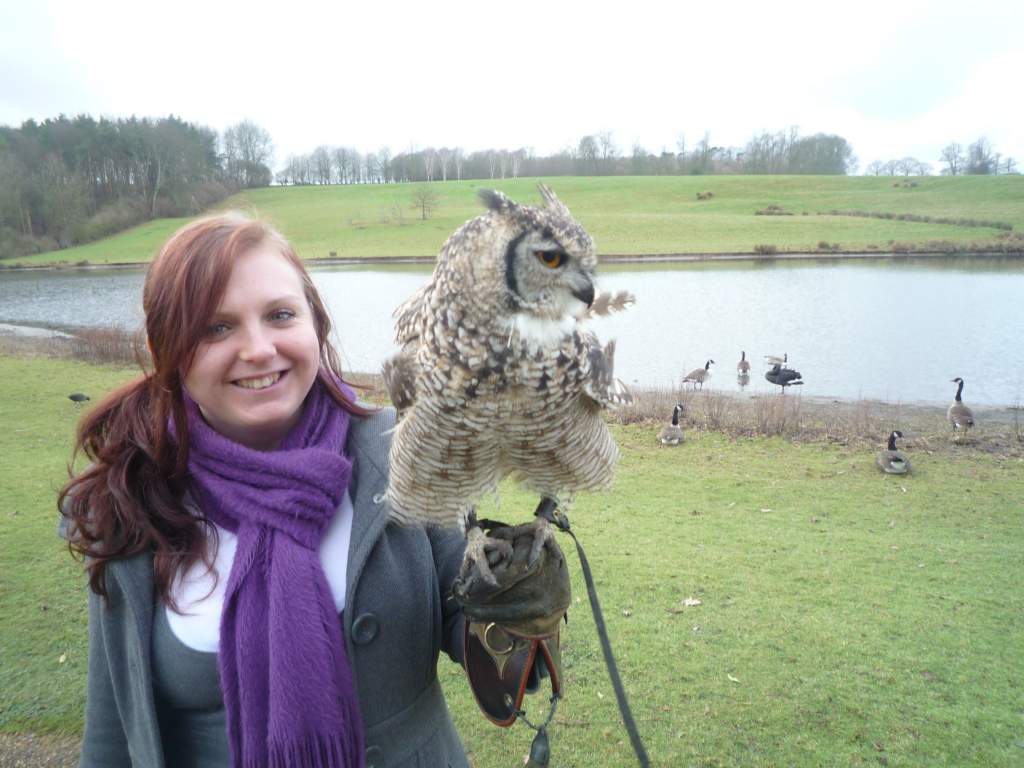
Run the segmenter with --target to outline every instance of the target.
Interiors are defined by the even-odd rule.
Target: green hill
[[[1024,176],[924,177],[756,176],[616,177],[563,177],[546,180],[595,238],[602,255],[721,253],[754,253],[756,246],[769,246],[781,252],[813,252],[826,249],[850,252],[900,250],[907,245],[927,250],[929,241],[947,241],[946,247],[966,248],[976,243],[993,247],[1012,239],[1020,246],[1024,223]],[[453,229],[482,210],[475,194],[480,188],[499,188],[518,201],[538,203],[537,178],[430,183],[439,204],[428,220],[421,220],[411,198],[417,184],[285,187],[251,190],[229,198],[218,209],[239,209],[272,221],[291,239],[304,259],[338,256],[433,256]],[[92,244],[18,259],[20,264],[148,262],[162,244],[186,219],[160,219]],[[958,224],[829,214],[833,211],[852,211],[957,220]],[[778,215],[755,215],[771,206]],[[991,224],[1013,227],[1012,233]]]

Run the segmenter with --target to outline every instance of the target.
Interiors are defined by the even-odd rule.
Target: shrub
[[[755,211],[755,215],[776,216],[787,216],[794,215],[793,213],[776,204],[769,204],[766,208]]]
[[[777,253],[777,249],[775,245],[767,244],[758,244],[754,246],[754,253],[761,255],[772,255]]]

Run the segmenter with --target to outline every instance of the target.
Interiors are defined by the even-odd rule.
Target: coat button
[[[379,623],[377,617],[372,613],[364,613],[356,618],[352,626],[352,639],[355,644],[361,645],[365,645],[371,642],[377,636],[379,629]]]
[[[380,747],[374,745],[367,748],[365,754],[365,768],[375,768],[377,766],[382,764],[382,751]]]

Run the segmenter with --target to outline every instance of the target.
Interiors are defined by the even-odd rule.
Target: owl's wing
[[[394,311],[393,315],[396,319],[396,341],[403,347],[400,352],[384,362],[382,369],[382,377],[390,398],[397,412],[397,417],[400,421],[405,412],[414,404],[416,397],[416,357],[419,339],[422,329],[423,315],[433,283],[431,280],[415,292]]]
[[[615,341],[611,339],[602,350],[597,337],[591,333],[586,333],[583,338],[586,349],[587,369],[583,384],[584,393],[600,407],[611,408],[633,403],[633,399],[625,385],[618,379],[614,377],[614,363]]]
[[[415,381],[416,377],[416,343],[408,343],[402,351],[385,361],[382,367],[382,376],[391,401],[397,412],[397,419],[401,420],[405,412],[414,404],[416,397]]]
[[[396,320],[396,340],[398,344],[405,345],[415,340],[420,336],[423,312],[428,296],[433,287],[432,281],[424,285],[414,293],[392,313]]]

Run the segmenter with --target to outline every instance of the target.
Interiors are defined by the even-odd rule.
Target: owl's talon
[[[460,578],[467,582],[477,576],[496,588],[499,584],[490,567],[497,565],[504,560],[511,559],[513,550],[512,544],[504,540],[487,536],[480,527],[471,527],[467,533],[467,540],[463,562],[460,571]]]

